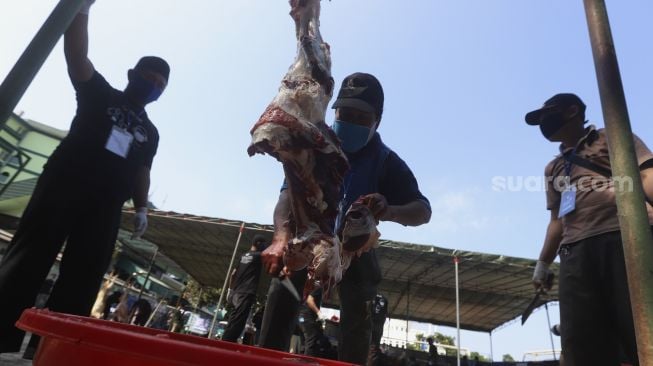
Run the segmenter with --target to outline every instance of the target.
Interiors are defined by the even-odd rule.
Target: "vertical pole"
[[[200,290],[198,300],[195,305],[194,308],[194,313],[197,313],[197,310],[201,301],[201,297],[203,292],[203,287],[200,287]]]
[[[490,363],[492,364],[494,360],[493,351],[493,345],[492,332],[489,333],[490,343]]]
[[[3,82],[0,86],[0,125],[4,125],[38,71],[41,67],[61,36],[66,30],[81,8],[83,4],[84,0],[61,0],[39,30],[18,60]]]
[[[243,222],[240,227],[238,236],[234,248],[231,260],[225,277],[217,306],[207,338],[210,338],[216,322],[218,314],[222,305],[224,299],[225,291],[232,269],[238,248],[242,235],[244,231],[244,227],[245,223]]]
[[[409,317],[410,297],[410,281],[408,281],[407,284],[407,292],[406,319],[406,325],[405,338],[406,350],[408,347],[408,341],[409,343],[408,335],[409,329],[408,331],[409,323]]]
[[[137,299],[137,301],[141,299],[143,293],[151,274],[152,269],[155,262],[156,257],[158,253],[158,247],[156,247],[153,255],[151,259],[149,264],[148,271],[144,280],[144,282],[139,292]]]
[[[548,305],[545,301],[545,307],[547,318],[548,328],[548,332],[550,336],[550,338],[554,360],[558,361],[557,360],[557,357],[555,349],[555,343],[554,345],[553,335],[551,331],[551,325],[549,312],[548,307]]]
[[[460,353],[461,349],[460,328],[460,312],[459,289],[459,275],[458,271],[459,267],[459,258],[456,256],[454,257],[455,271],[456,298],[456,317],[457,339],[457,366],[461,366],[461,357]]]
[[[617,208],[624,250],[624,254],[640,364],[645,365],[653,364],[653,260],[653,240],[645,206],[645,200],[635,153],[631,128],[615,50],[604,0],[584,0],[585,9],[607,135],[611,167],[614,177],[625,178],[632,182],[632,190],[615,189]]]

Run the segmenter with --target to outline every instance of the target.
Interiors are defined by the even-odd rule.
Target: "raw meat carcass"
[[[346,157],[340,148],[339,141],[331,129],[325,123],[326,110],[333,93],[334,82],[330,71],[331,63],[329,46],[322,40],[319,29],[320,0],[290,0],[291,16],[295,22],[298,50],[296,58],[283,79],[278,93],[251,130],[252,142],[248,149],[249,156],[258,153],[266,153],[272,155],[282,163],[291,202],[291,214],[286,224],[294,231],[294,238],[289,242],[284,255],[284,265],[292,272],[308,267],[308,279],[304,292],[304,297],[316,286],[323,286],[327,290],[342,278],[341,245],[334,233],[333,223],[336,216],[341,187],[344,175],[349,168]]]
[[[345,215],[344,222],[341,235],[343,247],[345,257],[353,255],[359,256],[363,253],[369,251],[370,249],[378,247],[378,241],[380,234],[377,228],[377,221],[369,207],[369,203],[364,199],[359,199],[350,206]]]

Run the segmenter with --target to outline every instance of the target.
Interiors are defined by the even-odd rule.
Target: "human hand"
[[[326,320],[327,319],[325,315],[324,315],[319,311],[318,310],[317,317],[317,321],[322,322]]]
[[[90,10],[90,8],[95,1],[96,0],[84,0],[81,8],[78,13],[80,14],[84,14],[88,15]]]
[[[538,291],[541,287],[545,290],[551,289],[552,285],[552,273],[549,268],[549,264],[543,261],[538,260],[535,267],[532,280],[534,286]]]
[[[362,196],[361,198],[366,204],[372,212],[374,216],[377,220],[384,221],[390,220],[389,209],[389,205],[386,198],[382,194],[378,193],[372,193]]]
[[[131,237],[132,240],[139,239],[144,234],[146,230],[148,225],[147,214],[148,211],[146,207],[140,207],[136,209],[135,214],[133,219],[134,231]]]
[[[285,235],[280,236],[275,233],[272,240],[271,244],[261,253],[261,259],[263,267],[268,274],[274,276],[278,276],[283,268],[283,256],[285,252],[287,245],[287,240],[285,239]]]

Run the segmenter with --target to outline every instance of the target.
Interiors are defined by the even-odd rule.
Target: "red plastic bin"
[[[25,310],[17,323],[18,328],[40,335],[42,339],[33,361],[34,366],[151,366],[230,365],[247,366],[274,365],[352,365],[345,363],[293,354],[188,335],[184,335],[155,329],[85,317],[64,314],[33,308]]]

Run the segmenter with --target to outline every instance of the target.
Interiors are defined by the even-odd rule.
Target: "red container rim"
[[[26,309],[16,325],[21,329],[46,337],[56,338],[76,345],[134,356],[188,362],[187,355],[191,353],[207,361],[206,365],[213,364],[222,357],[232,357],[236,356],[246,358],[251,361],[267,365],[352,365],[347,363],[282,352],[263,348],[181,334],[150,328],[80,316],[52,312],[46,309]],[[148,354],[144,354],[142,350],[148,350]]]

